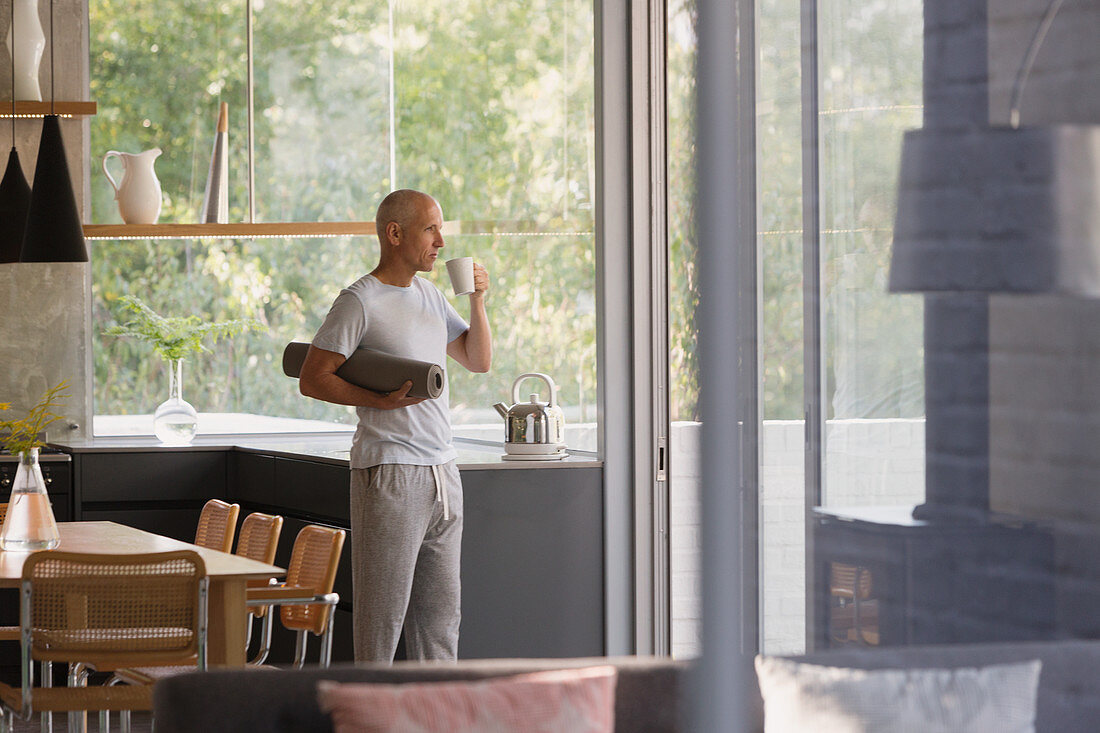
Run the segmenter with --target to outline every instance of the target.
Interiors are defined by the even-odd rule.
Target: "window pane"
[[[669,471],[671,634],[672,654],[679,659],[699,655],[701,615],[699,548],[700,423],[698,341],[695,311],[698,301],[697,243],[694,218],[695,114],[696,4],[694,0],[677,0],[668,4],[667,75],[667,117],[668,307],[670,422]]]
[[[246,138],[246,75],[243,63],[245,30],[243,14],[237,8],[223,4],[168,0],[157,2],[90,0],[90,97],[98,103],[98,114],[90,118],[91,188],[91,222],[103,224],[122,223],[112,188],[100,169],[100,161],[108,150],[136,153],[159,146],[163,152],[154,165],[164,194],[160,222],[196,222],[202,203],[220,101],[229,105],[230,169],[230,221],[243,221],[246,210],[246,160],[243,144]],[[117,181],[120,167],[116,161],[108,165]],[[108,263],[92,256],[98,273]]]
[[[872,4],[847,0],[819,6],[820,186],[824,384],[823,406],[826,419],[823,505],[840,506],[920,503],[924,493],[922,298],[886,293],[896,201],[897,172],[902,131],[921,126],[922,4],[916,0],[887,0]]]
[[[839,512],[858,507],[884,508],[903,528],[924,496],[924,405],[923,298],[887,292],[902,132],[921,125],[922,105],[923,4],[917,0],[887,0],[871,4],[846,1],[819,5],[819,179],[823,388],[820,398],[825,421],[822,505]],[[897,634],[883,632],[896,621],[896,607],[879,605],[901,581],[901,575],[883,566],[881,546],[869,552],[866,539],[855,535],[838,540],[821,528],[832,520],[814,521],[813,600],[806,610],[813,623],[811,647],[868,646],[898,642]]]
[[[757,33],[757,140],[758,252],[762,274],[760,347],[763,382],[761,398],[760,539],[761,646],[764,652],[773,654],[803,651],[805,640],[805,545],[804,540],[805,488],[804,484],[803,353],[802,107],[800,61],[800,3],[780,0],[759,3]]]
[[[595,449],[595,322],[593,56],[591,0],[467,4],[441,1],[304,4],[267,0],[254,2],[254,217],[263,222],[372,220],[380,199],[394,187],[420,188],[439,199],[447,221],[445,257],[470,255],[487,266],[493,279],[488,304],[496,347],[491,375],[471,375],[447,365],[458,434],[502,440],[494,402],[510,400],[512,380],[523,372],[546,371],[559,385],[570,447]],[[165,315],[195,314],[204,318],[259,317],[269,329],[223,342],[185,367],[185,389],[198,410],[354,423],[351,410],[302,398],[280,367],[281,350],[289,340],[310,340],[340,288],[371,269],[378,258],[375,238],[96,242],[92,257],[97,333],[119,316],[117,298],[134,293]],[[228,101],[230,114],[230,222],[248,219],[247,131],[244,4],[159,3],[154,14],[147,3],[91,0],[92,78],[100,113],[92,122],[92,163],[109,148],[133,152],[158,145],[166,151],[156,163],[166,199],[160,222],[195,222],[201,207],[219,102]],[[95,336],[97,426],[107,426],[106,415],[149,414],[162,397],[161,366],[144,346]],[[105,178],[93,183],[93,222],[120,222]],[[135,421],[114,420],[112,429],[134,429]],[[430,277],[443,288],[446,278],[441,266]],[[453,302],[464,316],[469,310],[463,297]],[[185,49],[167,58],[160,48]]]
[[[303,3],[292,0],[263,0],[254,4],[254,41],[256,218],[261,221],[372,221],[378,204],[390,188],[390,122],[388,16],[386,2],[355,2],[340,0],[322,3]],[[239,138],[238,155],[245,156],[244,138]]]

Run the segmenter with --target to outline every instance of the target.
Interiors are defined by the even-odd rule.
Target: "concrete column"
[[[978,517],[987,513],[989,502],[989,378],[988,357],[989,321],[988,298],[983,295],[934,294],[925,296],[926,501],[913,512],[917,518],[956,517]],[[929,0],[925,1],[924,69],[924,128],[950,130],[987,127],[988,123],[988,29],[986,0]]]
[[[989,320],[988,297],[983,294],[969,295],[925,295],[924,340],[925,344],[926,424],[926,481],[925,502],[913,514],[918,518],[967,517],[979,518],[988,511],[990,466],[989,455]]]
[[[0,265],[0,401],[10,401],[18,412],[36,403],[46,388],[66,379],[70,384],[69,395],[61,411],[67,419],[50,428],[50,436],[83,437],[91,435],[91,397],[92,381],[90,348],[91,310],[90,264],[84,263],[17,263]],[[47,46],[39,72],[44,99],[49,99],[53,85],[50,68],[51,49],[55,55],[52,65],[57,72],[55,98],[74,101],[88,98],[88,40],[87,7],[85,0],[54,0],[53,23],[56,45],[50,37],[50,0],[39,0],[40,17],[47,37]],[[61,119],[61,128],[79,208],[85,210],[88,185],[88,121],[80,119]],[[27,178],[32,184],[41,120],[28,119],[15,121],[16,145]],[[0,27],[6,38],[11,10],[10,0],[0,0]],[[10,79],[10,55],[5,51],[0,54],[0,79]],[[11,145],[11,120],[0,121],[0,140]],[[3,102],[11,103],[10,83],[0,83]]]

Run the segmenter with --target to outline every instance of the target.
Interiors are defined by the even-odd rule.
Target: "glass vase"
[[[20,461],[12,488],[7,510],[0,533],[0,549],[7,551],[33,551],[54,549],[60,542],[60,537],[39,463],[39,448],[33,448],[20,453]]]
[[[171,445],[181,445],[190,443],[197,432],[197,413],[194,407],[182,398],[182,358],[169,361],[169,398],[158,406],[154,414],[154,433],[163,443]]]

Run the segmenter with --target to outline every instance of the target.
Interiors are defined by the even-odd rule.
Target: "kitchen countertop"
[[[217,451],[232,450],[316,461],[336,465],[349,465],[349,454],[353,433],[299,433],[285,434],[197,436],[191,444],[179,446],[165,445],[152,436],[124,436],[50,442],[51,446],[73,453],[192,451]],[[564,468],[589,468],[603,466],[596,454],[583,451],[571,451],[565,459],[549,461],[505,461],[500,458],[505,453],[503,444],[455,438],[454,443],[458,453],[457,463],[460,470],[478,470]]]

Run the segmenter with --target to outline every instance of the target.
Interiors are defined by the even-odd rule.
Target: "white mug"
[[[472,257],[462,257],[449,260],[446,263],[447,269],[455,295],[458,296],[470,294],[474,292],[474,278],[473,261]]]

